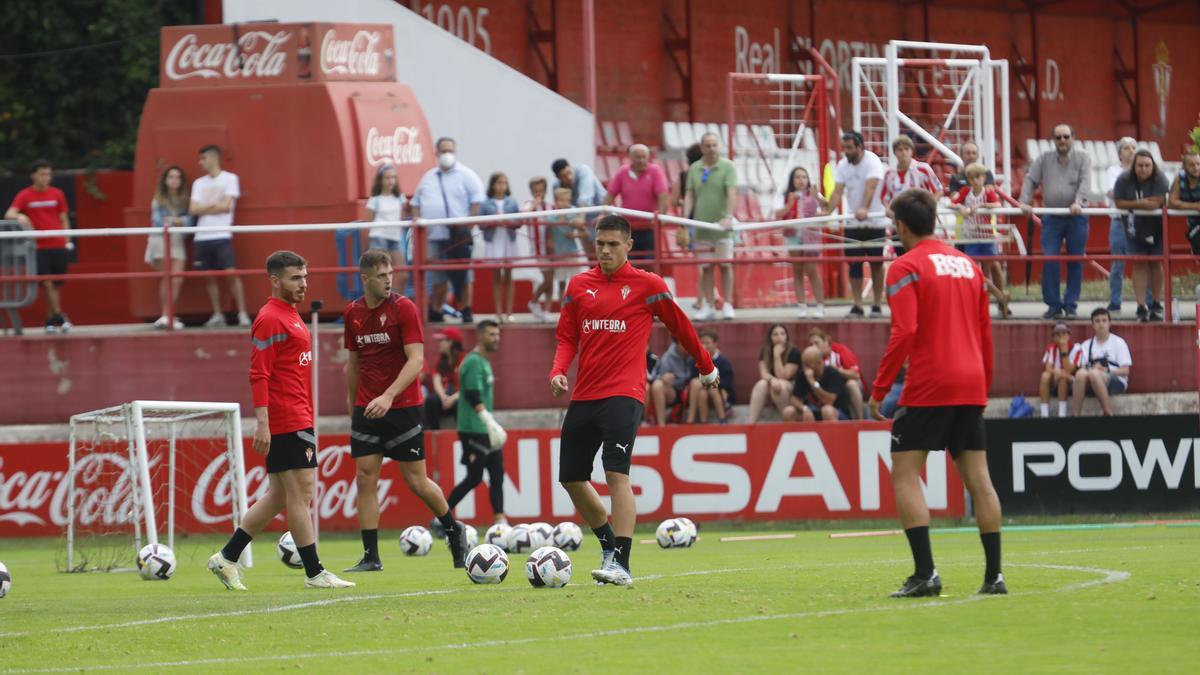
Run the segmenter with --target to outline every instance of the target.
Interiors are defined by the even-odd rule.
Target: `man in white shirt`
[[[443,137],[436,141],[437,160],[438,166],[429,170],[421,179],[410,202],[411,215],[414,221],[420,218],[430,219],[457,218],[478,215],[485,196],[481,181],[475,172],[458,161],[456,155],[456,143],[453,138]],[[444,320],[442,308],[446,295],[448,281],[454,284],[463,323],[474,323],[470,307],[472,292],[473,270],[464,269],[458,270],[431,270],[426,274],[427,284],[431,284],[431,295],[427,317],[429,322],[440,322]],[[434,262],[445,260],[470,260],[472,251],[471,225],[444,226],[435,224],[427,229],[427,261]]]
[[[191,191],[189,213],[196,216],[194,240],[194,268],[198,270],[224,270],[236,267],[231,231],[214,231],[214,229],[232,226],[235,203],[240,194],[238,175],[221,170],[221,149],[215,145],[207,145],[199,150],[199,164],[204,174],[194,182]],[[207,277],[205,282],[214,313],[204,325],[209,327],[226,326],[226,320],[221,308],[219,288],[215,277]],[[249,327],[251,323],[246,308],[242,283],[239,276],[228,276],[228,286],[237,306],[239,326]]]
[[[1075,346],[1070,357],[1071,362],[1080,364],[1075,373],[1072,407],[1072,416],[1078,416],[1082,410],[1084,397],[1090,389],[1099,402],[1105,416],[1112,416],[1110,400],[1112,396],[1126,392],[1132,360],[1127,343],[1120,337],[1111,333],[1111,314],[1103,307],[1098,307],[1091,313],[1091,320],[1095,333],[1094,337]]]
[[[845,223],[844,236],[851,241],[879,241],[878,246],[847,248],[844,255],[879,257],[883,254],[883,240],[888,222],[881,201],[881,183],[885,173],[884,165],[876,154],[864,148],[862,135],[854,130],[842,134],[843,157],[836,166],[834,177],[835,188],[824,214],[831,214],[841,203],[844,192],[848,207],[853,209],[854,219]],[[863,318],[862,295],[863,273],[861,262],[848,265],[853,305],[848,317]],[[883,262],[869,262],[871,270],[873,301],[870,315],[874,318],[883,316],[881,307],[884,289],[884,275]]]

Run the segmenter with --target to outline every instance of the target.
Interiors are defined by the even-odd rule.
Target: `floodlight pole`
[[[311,362],[312,380],[313,432],[317,464],[316,473],[313,483],[312,503],[310,508],[313,527],[314,543],[319,538],[320,461],[320,438],[318,417],[319,409],[319,313],[323,306],[323,301],[314,299],[311,303],[311,330],[312,352]]]

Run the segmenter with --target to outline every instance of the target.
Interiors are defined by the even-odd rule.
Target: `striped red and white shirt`
[[[989,205],[1002,205],[1000,198],[992,187],[986,187],[982,193],[976,195],[969,186],[963,188],[951,198],[952,204],[964,206],[968,208],[983,208]],[[996,216],[975,213],[963,216],[963,227],[962,234],[963,238],[972,239],[991,238],[995,236],[995,232],[992,226]]]
[[[941,196],[943,192],[942,184],[931,166],[927,163],[912,159],[907,170],[902,171],[897,168],[890,167],[886,170],[881,187],[881,201],[886,205],[902,191],[912,188],[918,188],[932,193],[936,196]]]
[[[860,371],[860,367],[859,362],[855,354],[846,345],[832,341],[830,354],[824,358],[824,364],[839,369],[845,369],[849,370]]]
[[[1045,366],[1058,367],[1062,368],[1061,357],[1057,343],[1050,343],[1046,348],[1042,358],[1042,364]],[[1079,343],[1072,343],[1068,351],[1068,361],[1077,368],[1083,365],[1084,356]]]

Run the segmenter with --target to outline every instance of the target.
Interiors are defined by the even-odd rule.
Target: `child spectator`
[[[965,170],[969,185],[959,190],[951,199],[963,218],[963,236],[968,239],[981,239],[992,238],[995,232],[991,222],[993,216],[978,214],[978,208],[993,208],[1002,206],[1001,200],[993,188],[984,186],[989,171],[980,163],[971,163]],[[1008,297],[1003,266],[999,261],[989,259],[998,255],[995,242],[963,243],[962,251],[980,263],[990,292],[997,300],[1002,319],[1012,315],[1008,307]]]
[[[1081,364],[1082,356],[1078,343],[1071,343],[1069,327],[1065,323],[1059,322],[1054,325],[1051,336],[1053,341],[1048,344],[1042,358],[1043,368],[1039,385],[1041,417],[1046,418],[1050,417],[1049,403],[1052,391],[1058,391],[1058,417],[1068,416],[1068,404],[1067,400],[1076,371]]]
[[[760,351],[758,363],[760,379],[753,387],[750,398],[748,424],[755,424],[768,400],[773,404],[780,413],[790,404],[791,393],[794,388],[796,375],[800,367],[800,351],[791,341],[786,327],[782,324],[774,324],[769,327],[764,345]]]
[[[545,268],[541,270],[542,278],[533,290],[532,297],[527,306],[536,321],[543,322],[550,320],[542,303],[543,296],[549,303],[553,289],[553,271]],[[547,199],[548,180],[543,177],[533,177],[529,183],[531,198],[522,205],[522,212],[538,212],[551,210],[553,206]],[[546,256],[548,234],[543,219],[529,222],[527,232],[532,244],[530,248],[543,263],[548,260]]]
[[[818,328],[812,328],[807,335],[809,344],[818,348],[823,358],[823,363],[836,369],[844,380],[847,399],[846,409],[852,419],[863,419],[863,409],[862,376],[858,359],[851,349],[844,344],[835,342],[829,334]]]
[[[649,402],[646,407],[654,411],[656,425],[665,425],[668,420],[667,409],[681,399],[683,390],[688,387],[694,364],[690,356],[673,341],[658,361],[649,376],[650,384],[648,391]]]
[[[517,245],[518,231],[521,227],[520,221],[511,221],[501,224],[490,223],[481,228],[485,244],[485,257],[490,261],[510,261],[519,256]],[[487,191],[487,197],[480,207],[480,215],[484,216],[519,212],[517,201],[512,197],[507,175],[497,171],[490,176]],[[498,323],[502,324],[513,321],[512,309],[514,294],[513,270],[509,267],[495,269],[492,284]]]
[[[546,250],[550,260],[555,263],[570,262],[578,262],[580,266],[554,267],[546,269],[543,285],[547,299],[552,295],[555,281],[560,280],[564,283],[573,276],[587,269],[587,260],[579,240],[587,237],[584,216],[552,214],[545,216],[542,220],[547,229]],[[570,201],[572,196],[571,189],[561,187],[554,190],[554,206],[556,210],[572,208]],[[540,287],[535,296],[539,297],[543,291]]]
[[[61,190],[51,185],[53,175],[51,163],[43,158],[33,161],[31,169],[32,185],[18,192],[5,214],[5,219],[18,221],[22,227],[43,231],[70,229],[66,196]],[[36,239],[36,253],[37,271],[39,275],[58,275],[67,273],[72,245],[66,237],[44,237]],[[42,285],[46,293],[48,312],[44,325],[46,333],[68,332],[73,326],[62,310],[60,298],[60,289],[66,282],[60,281],[44,281]]]
[[[1110,398],[1126,391],[1132,362],[1130,351],[1125,341],[1111,332],[1111,314],[1103,307],[1098,307],[1090,314],[1095,335],[1076,347],[1080,353],[1075,378],[1071,413],[1077,417],[1082,411],[1083,399],[1090,389],[1098,400],[1104,416],[1112,416]]]
[[[170,264],[173,275],[169,290],[165,278],[161,281],[159,294],[164,313],[153,323],[156,328],[165,329],[168,325],[166,306],[168,292],[177,312],[179,295],[184,278],[177,275],[182,272],[187,253],[182,228],[191,225],[192,217],[188,215],[189,195],[185,187],[186,177],[180,166],[170,166],[162,174],[151,204],[152,226],[160,228],[168,226],[172,228],[170,243]],[[165,263],[165,237],[161,233],[149,236],[144,256],[145,262],[157,271],[162,271]],[[173,328],[178,331],[184,328],[182,321],[176,316],[173,322]]]
[[[820,273],[820,267],[816,261],[820,255],[819,245],[822,240],[820,227],[807,226],[802,228],[784,228],[789,257],[803,257],[814,258],[813,262],[792,262],[794,290],[800,310],[799,318],[808,317],[808,308],[803,279],[807,276],[812,289],[815,302],[813,317],[824,318],[823,283]],[[781,220],[815,217],[826,202],[811,181],[807,170],[801,166],[792,169],[784,195],[785,205],[776,212],[776,218]]]
[[[848,401],[845,379],[837,368],[827,365],[818,347],[809,345],[802,353],[802,375],[796,379],[790,405],[785,408],[783,414],[785,421],[834,421],[850,419],[847,407]]]
[[[707,423],[710,406],[715,412],[717,423],[724,424],[734,401],[733,381],[734,373],[732,365],[728,358],[719,352],[717,332],[709,327],[699,330],[699,338],[702,345],[711,355],[720,379],[719,387],[715,389],[706,389],[701,383],[699,370],[693,364],[692,377],[689,383],[689,393],[687,423]]]
[[[397,172],[392,164],[383,164],[378,169],[366,207],[370,221],[402,221],[406,202],[400,187]],[[368,231],[369,247],[383,250],[389,253],[394,271],[394,281],[393,288],[405,293],[409,274],[405,266],[410,265],[411,255],[411,244],[408,229],[400,226],[373,227]]]

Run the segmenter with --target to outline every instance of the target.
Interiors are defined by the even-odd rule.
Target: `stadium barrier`
[[[634,445],[631,475],[640,521],[649,522],[679,515],[699,520],[769,521],[896,517],[890,478],[890,424],[884,421],[830,424],[693,426],[642,429]],[[0,445],[0,537],[61,535],[67,519],[66,442]],[[512,520],[557,522],[575,515],[570,499],[556,480],[559,430],[511,430],[505,452],[507,514]],[[348,435],[322,435],[318,471],[317,506],[322,530],[358,530],[354,462],[350,455]],[[209,532],[230,522],[230,483],[224,458],[210,453],[211,462],[193,475],[181,474],[176,483],[183,509],[175,516],[177,533]],[[382,528],[397,529],[429,521],[429,511],[386,466],[379,487]],[[958,518],[965,513],[963,487],[947,456],[929,463],[927,495],[934,514]],[[427,434],[427,460],[431,476],[447,493],[465,474],[456,432],[437,431]],[[76,499],[89,507],[80,518],[113,519],[116,526],[130,500],[128,479],[89,485],[83,475]],[[247,490],[251,503],[263,496],[268,488],[263,456],[245,450]],[[457,515],[468,522],[490,523],[491,514],[485,489],[478,489],[457,507]],[[152,462],[165,452],[161,444],[147,448]],[[88,476],[115,476],[121,472],[96,471]],[[604,499],[607,494],[602,483],[597,487]]]
[[[1145,417],[1100,417],[986,421],[989,471],[1006,515],[1037,515],[1141,513],[1196,511],[1200,506],[1200,419],[1194,414]]]
[[[719,263],[759,264],[804,263],[837,264],[862,261],[883,262],[894,258],[894,248],[900,244],[891,227],[876,240],[861,242],[842,237],[839,230],[852,226],[852,214],[744,223],[735,221],[731,229],[739,236],[766,231],[814,228],[822,232],[822,244],[791,246],[776,243],[759,247],[738,247],[732,259],[703,259],[666,245],[666,236],[680,227],[720,230],[720,225],[690,219],[611,206],[596,206],[557,210],[456,218],[391,221],[257,225],[241,225],[205,229],[246,235],[279,234],[283,232],[327,232],[342,233],[382,227],[408,227],[414,235],[411,264],[395,268],[412,272],[415,300],[423,310],[427,294],[426,273],[437,270],[537,269],[578,267],[581,263],[570,256],[547,256],[535,247],[529,256],[502,260],[478,258],[429,261],[426,255],[426,229],[435,226],[467,225],[496,228],[528,221],[535,231],[549,226],[546,217],[581,216],[591,223],[601,214],[612,213],[650,221],[656,233],[654,255],[635,261],[662,274],[665,267],[704,265]],[[1170,278],[1172,263],[1196,263],[1195,255],[1171,253],[1169,217],[1195,215],[1191,212],[1165,209],[1133,212],[1108,208],[1085,208],[1081,213],[1090,218],[1133,214],[1163,217],[1163,253],[1157,255],[1109,254],[1057,255],[1031,254],[1015,223],[995,223],[996,238],[956,239],[955,211],[940,210],[939,235],[958,244],[1012,241],[1017,253],[998,255],[992,259],[1008,262],[1042,263],[1051,261],[1100,263],[1119,260],[1161,262],[1166,280]],[[195,271],[173,272],[166,265],[163,271],[86,273],[51,275],[9,274],[0,277],[0,284],[15,282],[160,279],[167,283],[174,277],[192,278],[234,276],[260,277],[262,270],[242,268],[217,271]],[[13,241],[51,237],[161,236],[171,228],[124,227],[46,231],[0,231],[0,250]],[[309,267],[310,274],[357,274],[357,266]],[[979,209],[981,215],[1025,217],[1018,207]],[[1166,320],[1173,320],[1172,284],[1166,283],[1164,297]],[[850,255],[850,249],[884,248],[884,255],[869,257]],[[1032,216],[1069,214],[1068,208],[1034,208]],[[176,312],[168,295],[165,313],[169,330]],[[819,250],[820,258],[791,255],[790,251]],[[164,258],[170,258],[170,237],[164,237]],[[476,247],[482,249],[482,239],[476,236]],[[886,217],[880,211],[869,217]]]

